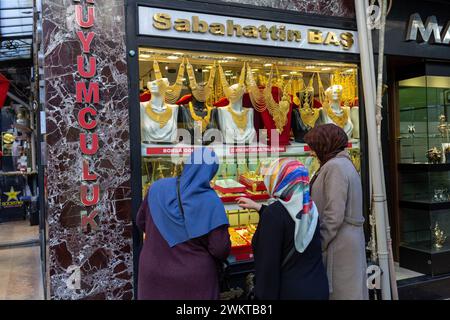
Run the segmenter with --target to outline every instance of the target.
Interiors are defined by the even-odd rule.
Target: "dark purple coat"
[[[230,237],[228,231],[228,226],[224,225],[213,230],[208,234],[177,245],[171,248],[161,235],[153,221],[149,209],[148,202],[144,200],[137,216],[137,225],[140,230],[145,233],[145,239],[140,254],[138,280],[138,300],[188,300],[197,299],[207,300],[218,299],[220,294],[218,276],[217,259],[224,260],[229,256],[231,246]]]

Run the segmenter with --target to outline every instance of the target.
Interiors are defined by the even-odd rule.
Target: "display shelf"
[[[398,163],[398,168],[400,172],[419,172],[417,171],[424,172],[439,172],[450,171],[450,164],[448,163],[437,164],[423,163]]]
[[[278,153],[283,156],[297,155],[305,155],[309,154],[311,150],[307,144],[295,142],[292,142],[290,145],[274,147],[274,146],[260,144],[256,144],[241,146],[228,145],[224,144],[216,145],[210,145],[219,157],[229,156],[235,154],[239,154],[246,153],[244,154],[271,153]],[[142,143],[141,150],[142,156],[146,157],[159,156],[164,156],[169,157],[173,155],[178,156],[185,156],[191,153],[195,148],[195,146],[189,145],[154,144],[148,144]],[[348,149],[356,149],[360,148],[360,141],[357,139],[353,139],[349,141]]]
[[[415,242],[403,243],[399,246],[406,248],[419,251],[426,253],[432,254],[445,253],[450,253],[450,242],[448,241],[445,242],[443,247],[438,249],[439,248],[434,247],[433,243],[430,241],[419,241]]]
[[[450,249],[448,244],[443,249],[430,249],[431,245],[430,241],[425,241],[415,243],[401,244],[399,248],[400,267],[406,268],[421,273],[434,276],[450,273],[450,265],[448,262],[450,258]]]
[[[400,201],[399,202],[399,207],[402,208],[414,209],[427,210],[431,211],[438,210],[450,209],[450,201],[440,202],[435,202],[427,200],[402,200]]]

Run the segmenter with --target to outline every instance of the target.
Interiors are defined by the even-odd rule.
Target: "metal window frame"
[[[129,106],[139,105],[139,66],[138,53],[140,47],[149,47],[169,49],[227,53],[310,60],[322,60],[334,62],[344,62],[356,64],[360,70],[360,59],[359,54],[343,53],[332,53],[328,52],[263,46],[184,39],[165,38],[153,36],[142,36],[138,34],[138,6],[150,6],[159,8],[218,15],[231,16],[259,20],[298,24],[306,24],[319,27],[357,30],[355,19],[315,15],[271,8],[207,0],[198,1],[176,0],[167,1],[161,0],[127,0],[126,5],[127,56],[129,80]],[[133,240],[134,274],[134,289],[136,298],[140,247],[142,243],[142,234],[136,226],[136,216],[142,200],[142,190],[141,167],[142,169],[140,114],[138,108],[130,107],[129,119],[130,123],[131,175],[132,200]],[[358,75],[360,123],[361,169],[361,175],[364,195],[363,204],[367,223],[368,218],[370,201],[370,187],[366,124],[361,74],[359,70]],[[369,232],[368,222],[365,226],[366,239]],[[135,56],[129,55],[131,51],[135,51]]]

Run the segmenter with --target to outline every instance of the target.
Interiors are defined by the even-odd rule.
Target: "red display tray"
[[[270,198],[268,194],[267,193],[259,194],[254,194],[248,191],[246,191],[246,197],[251,199],[255,201],[261,201],[268,200]]]
[[[238,198],[245,197],[247,197],[247,194],[245,193],[238,193],[233,195],[227,196],[222,196],[219,194],[220,199],[225,203],[236,202]]]
[[[256,191],[265,191],[266,189],[265,185],[263,181],[255,181],[248,178],[242,175],[239,178],[239,183],[243,184],[247,189],[252,190],[253,190],[253,186],[256,182]]]
[[[225,187],[222,185],[216,184],[220,182],[221,181],[217,181],[215,185],[212,187],[216,190],[220,191],[220,192],[225,194],[234,193],[241,193],[245,192],[246,188],[245,186],[235,181],[230,180],[231,183],[232,181],[234,186]]]
[[[245,237],[240,236],[247,244],[244,245],[234,246],[231,247],[231,255],[235,256],[236,261],[248,260],[253,258],[252,246],[251,245],[249,241],[244,238]],[[234,229],[237,230],[241,230],[239,229]]]

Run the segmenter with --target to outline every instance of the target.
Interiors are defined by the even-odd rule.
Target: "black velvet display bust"
[[[204,134],[208,129],[218,129],[217,112],[216,108],[213,107],[210,112],[209,121],[201,136],[195,137],[194,134],[195,120],[191,113],[191,109],[189,103],[183,105],[180,109],[179,118],[179,127],[188,130],[190,134],[191,138],[190,144],[202,144],[207,145],[213,142],[215,138],[211,139],[205,139],[207,141],[204,141]],[[197,117],[201,118],[205,118],[208,114],[208,110],[204,103],[196,100],[192,98],[193,111]]]
[[[293,131],[295,141],[301,143],[305,143],[304,138],[304,137],[309,130],[308,129],[307,125],[304,124],[301,117],[299,109],[295,107],[293,108],[292,117],[292,122],[291,126]]]

